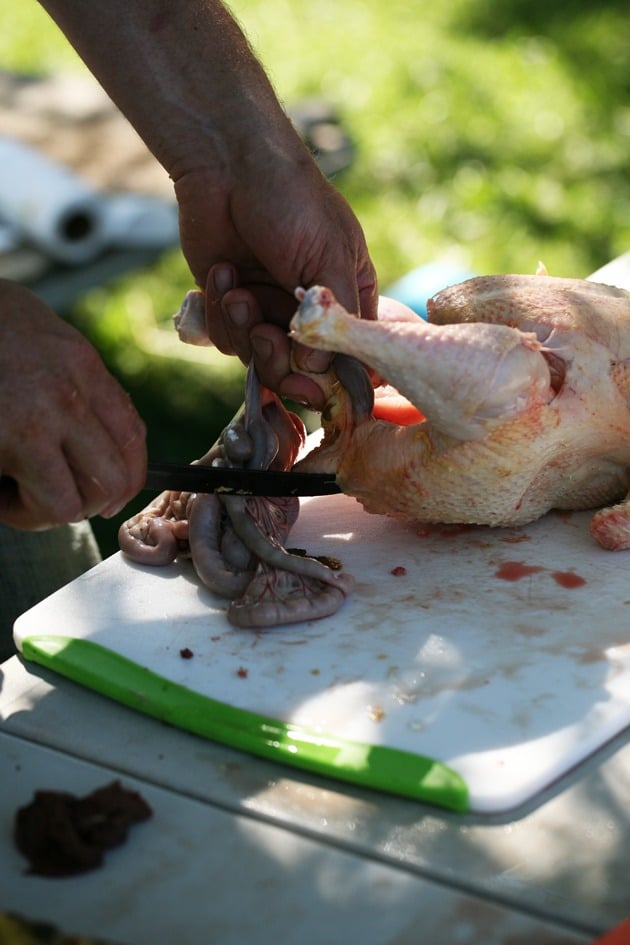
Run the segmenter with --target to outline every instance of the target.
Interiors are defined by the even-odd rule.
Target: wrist
[[[236,177],[241,181],[260,174],[266,166],[271,170],[274,164],[280,174],[282,168],[308,165],[314,162],[289,119],[276,101],[262,101],[241,92],[232,96],[218,108],[209,106],[195,117],[188,113],[180,118],[173,117],[171,125],[175,130],[162,142],[160,160],[174,182],[193,171],[203,170],[223,186],[229,188]]]

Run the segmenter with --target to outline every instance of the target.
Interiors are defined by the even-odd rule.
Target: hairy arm
[[[269,141],[277,137],[285,149],[298,144],[265,73],[251,51],[243,32],[221,3],[214,0],[109,0],[105,3],[91,3],[86,0],[41,0],[42,4],[174,180],[207,161],[218,175],[229,172],[229,165],[244,152],[252,139],[263,136]]]
[[[261,381],[279,392],[319,405],[320,390],[291,369],[294,362],[315,370],[326,367],[326,357],[288,345],[285,329],[295,309],[294,290],[298,285],[328,284],[347,309],[368,318],[376,318],[377,283],[362,230],[347,202],[322,174],[293,127],[238,24],[218,0],[110,0],[95,5],[82,0],[40,0],[174,181],[179,208],[182,249],[198,286],[206,290],[207,320],[210,337],[223,352],[236,354],[247,363],[253,356]]]

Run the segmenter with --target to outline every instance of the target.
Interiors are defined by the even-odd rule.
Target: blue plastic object
[[[476,273],[452,264],[436,261],[419,267],[411,271],[383,290],[383,294],[404,303],[422,317],[427,318],[426,302],[435,294],[442,289],[474,277]]]

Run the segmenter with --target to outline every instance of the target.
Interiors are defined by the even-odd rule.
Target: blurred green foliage
[[[286,102],[302,95],[322,95],[337,105],[359,146],[356,166],[338,182],[363,223],[383,287],[413,266],[437,258],[450,258],[480,272],[533,271],[540,257],[552,273],[582,276],[627,248],[630,235],[628,149],[630,141],[630,39],[626,8],[621,2],[503,2],[487,0],[453,0],[448,4],[421,4],[402,0],[354,2],[277,0],[269,4],[240,0],[235,7]]]
[[[271,76],[280,97],[288,105],[303,97],[320,96],[336,106],[357,144],[357,163],[337,181],[364,225],[383,287],[417,264],[445,255],[478,271],[531,271],[542,256],[551,272],[566,275],[583,275],[627,248],[630,234],[630,177],[628,155],[630,140],[630,33],[624,0],[558,0],[553,5],[535,0],[453,0],[448,4],[422,4],[407,0],[265,0],[235,0],[230,4]],[[0,66],[26,70],[83,69],[67,42],[33,0],[0,10]]]
[[[265,0],[235,0],[231,5],[287,107],[302,98],[319,97],[334,105],[357,146],[356,163],[336,181],[362,222],[383,287],[417,265],[439,259],[481,272],[533,272],[541,258],[552,275],[584,276],[630,245],[630,175],[628,167],[630,136],[630,39],[626,0],[558,0],[553,4],[532,0],[452,0],[447,4],[422,4],[409,0]],[[70,316],[94,341],[135,399],[149,424],[151,452],[187,461],[206,448],[240,399],[241,368],[219,357],[206,361],[181,354],[166,338],[168,320],[190,282],[181,254],[171,253],[151,269],[89,294]],[[33,0],[0,9],[0,67],[31,71],[83,68],[65,40]]]

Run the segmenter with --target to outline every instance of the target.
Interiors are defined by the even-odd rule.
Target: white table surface
[[[327,780],[255,758],[161,724],[15,656],[0,666],[0,756],[3,774],[0,807],[3,853],[0,863],[0,909],[59,924],[63,931],[97,935],[125,945],[254,942],[260,945],[300,942],[316,945],[357,940],[363,944],[494,945],[586,943],[630,915],[630,733],[623,733],[525,807],[501,816],[463,815]],[[127,845],[109,853],[103,869],[80,877],[55,880],[25,875],[24,862],[11,841],[13,816],[38,788],[62,788],[82,795],[116,777],[141,792],[155,810],[154,818],[133,828]],[[621,285],[630,284],[630,253],[593,274],[599,280]]]
[[[52,879],[24,875],[22,857],[10,847],[0,865],[0,909],[54,923],[67,932],[100,936],[118,942],[158,945],[212,943],[311,943],[321,945],[351,941],[377,945],[418,941],[476,943],[543,941],[552,945],[586,942],[588,938],[550,922],[449,887],[409,870],[271,824],[245,813],[238,814],[125,775],[123,784],[140,791],[154,811],[152,819],[133,828],[127,845],[110,852],[102,869],[76,878]],[[103,767],[0,733],[0,750],[6,763],[0,812],[4,837],[8,832],[13,811],[41,784],[84,794],[107,782],[113,773]]]
[[[499,818],[458,814],[299,773],[168,727],[15,657],[0,666],[0,755],[4,762],[0,813],[5,850],[0,868],[0,909],[54,922],[67,932],[97,934],[120,943],[201,942],[204,924],[212,923],[218,942],[343,942],[351,935],[365,943],[483,943],[487,945],[588,942],[623,919],[630,910],[630,743],[621,736],[527,808]],[[82,795],[116,777],[141,792],[155,810],[154,818],[133,828],[127,845],[109,853],[103,870],[77,878],[45,879],[24,875],[24,861],[9,839],[13,816],[38,788],[66,789]]]

